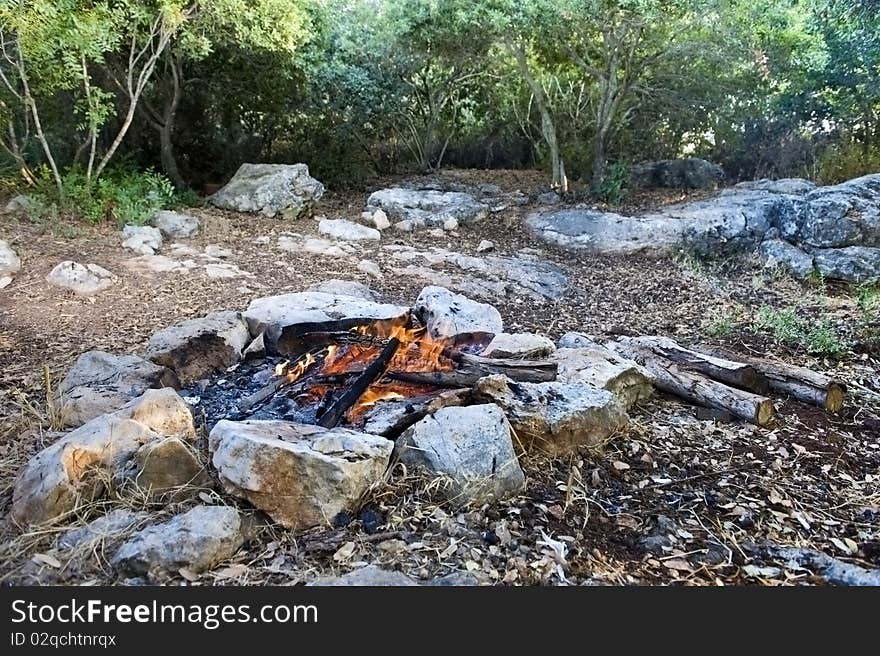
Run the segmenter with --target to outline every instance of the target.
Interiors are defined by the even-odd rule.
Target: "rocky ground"
[[[416,581],[533,584],[753,583],[770,585],[823,583],[827,564],[820,555],[783,552],[784,547],[803,547],[864,568],[880,567],[880,387],[877,315],[867,288],[816,281],[802,283],[747,256],[710,261],[684,257],[612,257],[562,250],[536,239],[524,228],[524,217],[538,207],[544,176],[529,172],[447,172],[436,179],[447,186],[497,185],[506,205],[472,226],[384,232],[381,239],[357,241],[350,252],[318,254],[305,246],[308,239],[323,239],[317,220],[272,218],[205,207],[191,211],[202,220],[199,234],[160,249],[173,262],[166,273],[138,267],[115,226],[43,225],[16,213],[2,217],[2,234],[21,259],[21,269],[0,295],[0,505],[7,515],[13,479],[27,459],[60,435],[50,393],[80,353],[92,349],[141,354],[151,334],[169,325],[216,310],[242,310],[253,298],[303,289],[329,279],[359,280],[390,302],[412,305],[430,274],[455,284],[472,277],[448,253],[477,258],[524,256],[559,268],[569,284],[557,294],[537,294],[526,276],[498,277],[498,260],[483,277],[509,332],[532,331],[556,339],[569,330],[606,338],[621,334],[662,334],[686,344],[713,343],[746,353],[768,355],[838,376],[849,385],[848,407],[835,416],[790,400],[779,405],[780,424],[770,430],[740,423],[720,423],[662,394],[630,411],[631,425],[598,452],[553,459],[532,453],[522,461],[527,487],[517,496],[500,503],[463,509],[449,507],[433,484],[401,466],[394,469],[384,485],[372,490],[359,511],[337,525],[291,534],[242,505],[245,523],[224,528],[237,536],[219,566],[201,574],[185,568],[162,573],[161,581],[200,584],[291,584],[354,571],[369,563],[399,571]],[[0,577],[7,583],[146,581],[142,577],[124,578],[109,563],[121,536],[152,519],[189,509],[193,501],[158,505],[127,497],[83,508],[75,523],[82,525],[109,509],[126,509],[114,539],[58,540],[71,525],[44,525],[23,533],[6,518],[0,529]],[[802,322],[828,324],[843,347],[838,356],[819,356],[758,321],[763,306],[782,311],[794,307]],[[111,283],[95,295],[79,296],[46,283],[46,275],[63,260],[95,264],[112,274]],[[359,219],[367,193],[326,193],[316,212],[330,219]],[[681,192],[644,192],[633,197],[622,214],[685,199]],[[234,500],[205,486],[201,503],[234,504]],[[401,254],[443,249],[433,262]]]

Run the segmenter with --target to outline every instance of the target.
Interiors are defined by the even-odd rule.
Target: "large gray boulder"
[[[85,265],[72,261],[64,261],[55,266],[46,277],[46,281],[52,285],[82,295],[91,295],[99,292],[111,286],[113,277],[111,272],[96,264],[90,263]]]
[[[240,361],[242,354],[250,339],[247,324],[240,313],[229,311],[211,313],[204,317],[188,320],[156,332],[151,336],[146,352],[147,358],[174,371],[181,382],[185,384],[223,370]]]
[[[858,283],[874,279],[880,279],[880,248],[850,246],[850,247],[830,249],[820,249],[813,252],[813,260],[817,269],[824,277]]]
[[[704,159],[696,158],[687,158],[650,162],[633,166],[630,170],[630,184],[636,188],[657,187],[692,189],[702,189],[715,187],[724,181],[725,173],[721,167]]]
[[[166,387],[179,388],[179,382],[175,373],[168,368],[160,366],[134,355],[118,355],[101,351],[90,351],[80,355],[57,389],[56,403],[63,425],[71,427],[78,426],[100,415],[115,411],[142,394],[148,389]]]
[[[395,442],[395,455],[404,463],[423,467],[430,473],[444,475],[450,483],[443,492],[454,502],[463,503],[507,496],[520,490],[524,483],[524,475],[517,459],[511,438],[510,425],[499,407],[491,403],[461,407],[446,407],[423,419],[405,431]]]
[[[497,309],[490,305],[478,302],[438,286],[424,287],[418,297],[414,309],[432,338],[453,340],[475,336],[489,338],[503,332],[503,321]]]
[[[233,507],[200,505],[163,523],[150,526],[140,531],[122,545],[111,560],[111,564],[123,574],[131,576],[145,576],[154,579],[177,574],[181,568],[197,573],[212,569],[220,562],[233,556],[244,543],[245,537],[239,512]]]
[[[313,324],[326,324],[333,321],[335,329],[344,329],[376,321],[391,323],[401,322],[408,316],[410,308],[367,300],[361,297],[317,291],[293,293],[254,299],[243,314],[251,333],[255,337],[264,332],[266,348],[284,351],[287,347],[288,336],[293,338],[299,327],[307,326],[311,329],[317,329]]]
[[[129,469],[131,460],[143,445],[175,436],[189,443],[195,439],[195,428],[189,407],[172,388],[148,391],[116,412],[99,416],[65,435],[33,457],[22,469],[15,480],[11,515],[17,523],[25,525],[35,524],[56,518],[76,509],[80,504],[89,502],[104,495],[109,484]],[[178,485],[185,485],[189,480],[181,480]]]
[[[763,258],[766,267],[779,267],[789,272],[795,277],[802,280],[810,276],[814,268],[814,261],[812,256],[790,243],[780,239],[765,240],[760,246],[759,251]]]
[[[238,170],[231,180],[210,198],[210,202],[217,207],[242,212],[259,212],[270,218],[282,213],[286,218],[294,218],[311,209],[324,193],[323,185],[309,175],[308,168],[305,164],[256,164],[244,163]]]
[[[796,237],[798,241],[811,248],[838,248],[852,246],[880,246],[880,173],[851,180],[835,186],[819,187],[805,196],[809,209]]]
[[[384,438],[343,428],[325,429],[318,426],[271,420],[252,420],[236,422],[221,419],[212,430],[209,439],[212,462],[226,491],[248,501],[285,527],[299,529],[328,524],[342,511],[353,511],[362,495],[383,477],[393,449],[393,443]]]
[[[496,404],[503,409],[521,444],[555,455],[572,453],[583,447],[599,447],[629,423],[623,403],[610,392],[581,381],[567,382],[525,383],[514,382],[502,375],[492,375],[481,379],[474,388],[476,399]]]
[[[531,254],[522,253],[515,256],[490,255],[484,256],[469,255],[436,247],[425,250],[418,250],[409,246],[391,245],[384,248],[391,251],[393,259],[408,265],[394,268],[394,272],[409,279],[423,280],[427,284],[441,286],[477,299],[490,301],[498,299],[518,300],[523,297],[537,303],[560,300],[568,287],[567,275],[561,267]]]
[[[778,216],[799,212],[797,197],[783,197],[763,192],[729,190],[710,199],[666,207],[662,211],[635,217],[588,209],[570,209],[533,214],[527,218],[527,225],[542,239],[564,247],[600,254],[622,255],[641,254],[656,256],[669,255],[685,247],[699,253],[726,252],[756,247]]]
[[[367,203],[367,212],[374,212],[381,208],[390,218],[399,222],[407,222],[411,226],[444,227],[452,219],[458,224],[466,225],[480,220],[488,214],[489,206],[477,201],[472,195],[462,192],[430,190],[420,190],[395,187],[377,191],[371,194]]]

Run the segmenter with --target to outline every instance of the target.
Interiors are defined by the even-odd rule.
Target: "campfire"
[[[244,367],[234,382],[221,378],[220,387],[237,396],[233,407],[214,418],[282,418],[329,428],[341,425],[361,429],[367,420],[381,416],[392,423],[397,433],[432,410],[431,402],[441,396],[451,403],[453,398],[462,399],[481,378],[494,374],[503,374],[515,382],[550,382],[556,378],[556,363],[548,360],[531,360],[482,357],[478,355],[491,340],[491,335],[477,334],[452,338],[434,337],[412,312],[401,319],[351,325],[301,325],[285,333],[278,342],[278,354]],[[262,383],[254,390],[254,383]]]

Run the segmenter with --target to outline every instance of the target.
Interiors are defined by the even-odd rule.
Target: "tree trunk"
[[[568,191],[568,184],[563,160],[559,148],[556,129],[543,89],[533,77],[529,68],[524,47],[507,42],[508,51],[515,57],[521,74],[526,82],[534,98],[536,106],[541,117],[541,124],[542,136],[550,151],[552,174],[552,188],[564,193]]]

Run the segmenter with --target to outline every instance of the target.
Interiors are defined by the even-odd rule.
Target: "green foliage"
[[[709,336],[719,338],[727,337],[733,334],[737,326],[737,321],[735,315],[729,311],[723,310],[714,313],[705,329],[705,333]]]
[[[63,176],[61,194],[44,171],[37,188],[31,194],[33,202],[28,211],[32,217],[44,220],[63,217],[95,223],[113,221],[120,226],[131,224],[141,225],[147,222],[155,212],[173,204],[176,199],[175,190],[169,180],[162,175],[153,171],[140,172],[129,168],[118,167],[110,170],[95,184],[88,184],[84,172],[72,169]]]
[[[756,332],[765,332],[770,334],[778,341],[789,346],[802,349],[812,354],[835,357],[846,353],[848,346],[838,333],[831,321],[827,317],[813,318],[802,317],[794,306],[781,310],[776,310],[768,306],[761,306],[753,325]]]
[[[613,206],[618,206],[623,202],[627,194],[629,178],[629,170],[626,164],[621,162],[617,162],[608,167],[604,176],[596,191],[599,198],[605,202]]]

